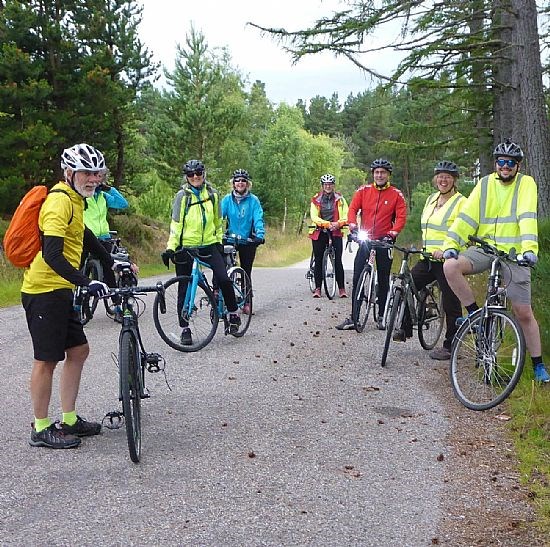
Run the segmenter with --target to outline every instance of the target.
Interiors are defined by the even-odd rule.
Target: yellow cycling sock
[[[73,411],[65,413],[65,411],[62,416],[62,422],[68,425],[74,425],[77,421],[77,415],[75,410]]]
[[[51,425],[51,421],[49,417],[43,418],[37,418],[35,417],[34,423],[34,427],[36,432],[39,432],[47,428]]]

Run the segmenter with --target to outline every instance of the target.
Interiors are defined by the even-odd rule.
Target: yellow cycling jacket
[[[517,252],[531,251],[538,255],[537,196],[537,185],[532,177],[519,173],[511,183],[505,184],[500,181],[496,173],[482,178],[467,199],[459,214],[450,228],[444,244],[445,249],[458,249],[468,243],[468,235],[476,235],[481,238],[491,240],[498,249],[509,252],[511,248],[515,248]]]
[[[437,250],[445,250],[444,243],[449,228],[452,224],[467,199],[459,192],[456,193],[444,203],[442,207],[436,210],[436,206],[440,193],[436,192],[427,198],[421,217],[421,223],[423,247],[426,252],[432,253]]]
[[[217,191],[206,181],[202,186],[198,197],[187,182],[176,195],[173,204],[169,238],[166,249],[176,250],[182,247],[200,247],[217,243],[221,243],[223,234],[219,195]]]

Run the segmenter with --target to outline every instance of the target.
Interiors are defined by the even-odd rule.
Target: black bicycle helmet
[[[325,174],[320,177],[320,181],[321,185],[327,183],[335,184],[337,182],[336,181],[335,177],[331,174],[327,173],[328,174]]]
[[[234,180],[238,178],[243,178],[250,182],[251,178],[251,177],[246,169],[238,169],[234,171],[232,176],[232,180]]]
[[[187,161],[184,166],[183,170],[185,174],[192,173],[198,171],[205,171],[205,167],[201,160],[192,159],[192,160]]]
[[[456,177],[460,176],[459,175],[459,171],[458,167],[455,163],[446,160],[442,160],[437,163],[434,169],[434,174],[443,173],[448,173]]]
[[[506,139],[506,141],[497,145],[494,150],[493,153],[494,158],[497,158],[501,156],[510,157],[520,162],[524,159],[524,154],[520,146],[509,139]]]
[[[375,171],[373,170],[377,168],[382,168],[386,170],[390,173],[392,173],[393,167],[391,163],[387,159],[383,158],[378,158],[380,159],[376,159],[370,164],[371,171]]]

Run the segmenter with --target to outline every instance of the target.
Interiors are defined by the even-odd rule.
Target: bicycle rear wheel
[[[335,263],[335,253],[334,249],[326,249],[323,256],[323,283],[325,292],[328,298],[331,300],[334,298],[336,290]]]
[[[120,392],[126,430],[129,453],[131,461],[137,464],[140,460],[141,450],[141,395],[142,391],[141,387],[142,381],[139,348],[134,334],[130,331],[123,331],[120,336],[119,349],[119,358]]]
[[[510,395],[519,380],[524,366],[526,347],[523,333],[516,319],[503,309],[490,307],[485,318],[486,310],[482,309],[471,315],[461,326],[455,336],[451,353],[450,370],[451,382],[455,395],[462,404],[472,410],[486,410],[498,405]]]
[[[191,290],[190,285],[192,280],[192,276],[179,276],[170,279],[164,284],[165,288],[164,301],[166,306],[162,306],[162,297],[158,294],[156,295],[153,308],[153,316],[156,329],[160,336],[170,347],[183,352],[195,352],[205,347],[213,338],[218,327],[219,319],[217,304],[211,289],[201,280],[198,285],[192,301],[185,311],[178,303],[178,292],[181,286],[181,291]],[[183,337],[183,328],[190,328],[191,339]]]
[[[444,321],[444,316],[441,291],[437,283],[432,283],[426,287],[424,291],[422,291],[423,297],[418,303],[418,336],[420,343],[425,350],[430,350],[434,348],[439,340],[443,329]]]
[[[313,252],[312,253],[310,258],[310,262],[308,272],[306,273],[306,277],[308,280],[310,291],[313,293],[315,290],[314,267],[315,269],[315,260]]]
[[[238,306],[242,313],[240,315],[241,323],[238,331],[230,334],[236,337],[242,337],[248,329],[251,321],[252,311],[252,287],[250,279],[247,273],[240,267],[235,267],[228,270],[228,275],[232,282]]]
[[[365,266],[360,275],[356,289],[353,291],[352,312],[352,319],[354,323],[355,329],[358,333],[363,331],[368,318],[369,308],[369,295],[371,288],[371,275],[369,266]]]
[[[386,326],[385,341],[381,361],[381,366],[385,367],[388,353],[390,344],[391,343],[397,318],[400,313],[400,309],[403,304],[402,288],[394,286],[388,303],[387,314],[388,318]]]

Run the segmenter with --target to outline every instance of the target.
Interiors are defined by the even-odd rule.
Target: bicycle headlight
[[[367,231],[361,230],[358,233],[357,240],[362,242],[369,241],[369,235]]]

